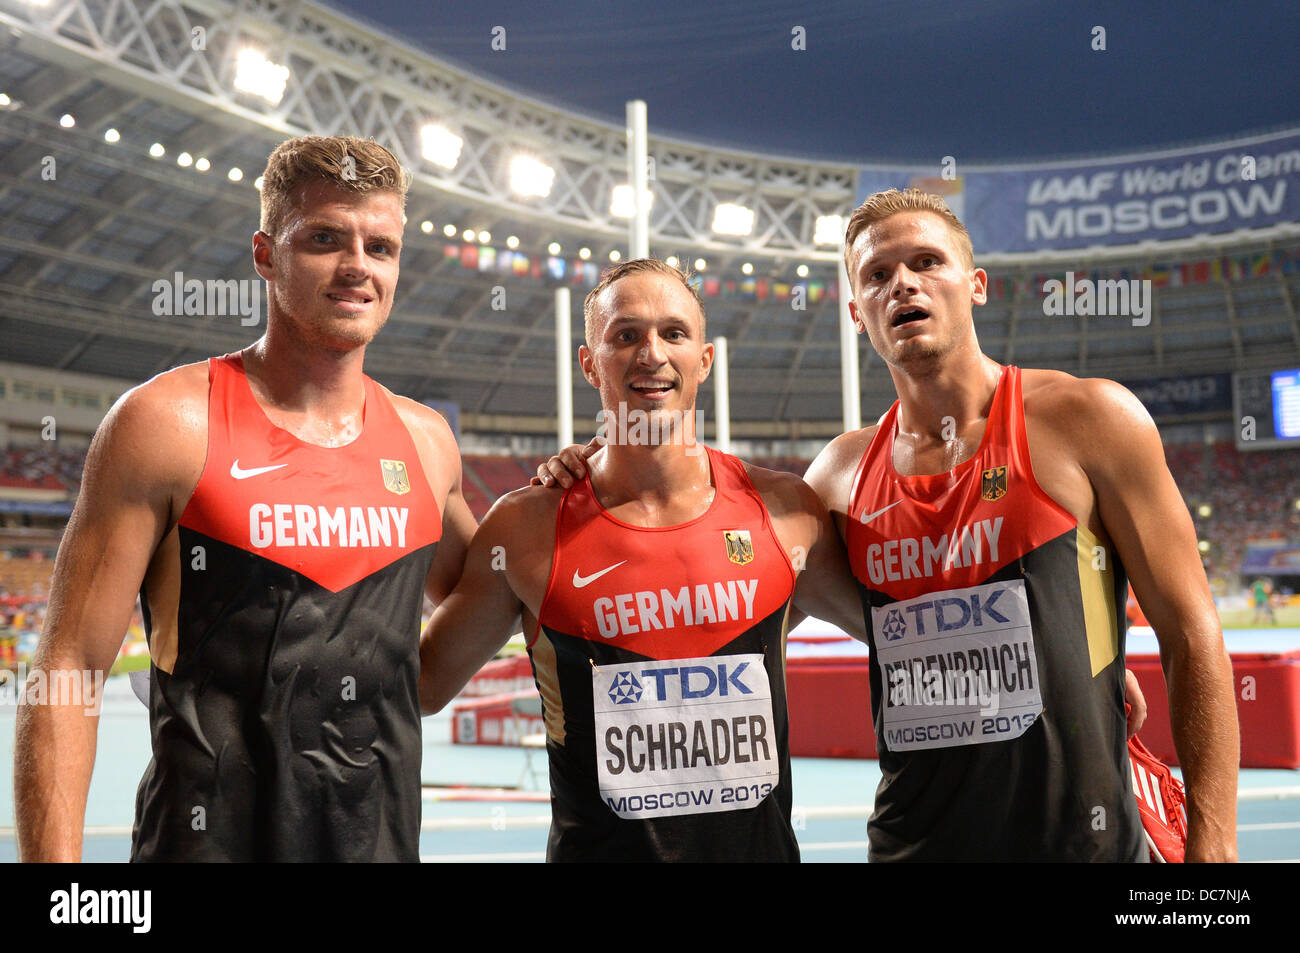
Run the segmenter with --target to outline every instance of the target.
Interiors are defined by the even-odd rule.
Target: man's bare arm
[[[101,424],[88,454],[82,487],[56,559],[45,627],[35,654],[34,667],[44,672],[107,673],[120,649],[149,560],[170,524],[174,488],[193,464],[184,452],[206,429],[177,407],[176,379],[144,385],[123,397]],[[22,705],[17,716],[15,754],[15,804],[20,856],[25,861],[80,860],[86,799],[95,756],[99,716],[80,705],[41,704]],[[168,446],[159,446],[160,433]]]
[[[456,696],[470,678],[499,651],[517,628],[516,623],[524,606],[510,585],[505,568],[509,559],[520,554],[518,503],[507,496],[496,503],[472,538],[460,579],[452,592],[441,602],[421,638],[419,691],[422,714],[435,714]]]
[[[793,601],[798,621],[808,614],[833,623],[855,638],[866,642],[865,622],[861,603],[843,544],[826,508],[812,488],[797,476],[749,467],[751,477],[756,477],[778,534],[790,548],[788,553],[798,575]]]
[[[1079,423],[1071,441],[1081,451],[1083,466],[1096,491],[1099,516],[1128,573],[1138,599],[1158,638],[1168,689],[1172,730],[1187,787],[1189,832],[1188,861],[1236,860],[1236,795],[1239,758],[1239,737],[1231,664],[1197,548],[1193,523],[1167,467],[1157,428],[1136,398],[1116,383],[1098,380],[1080,382],[1075,400]]]

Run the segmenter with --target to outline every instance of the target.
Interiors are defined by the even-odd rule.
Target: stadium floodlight
[[[199,157],[195,162],[195,169],[199,172],[205,172],[209,170],[211,166],[210,161],[205,157]]]
[[[451,238],[457,234],[457,227],[453,224],[449,223],[444,226],[443,231],[444,236]]]
[[[59,123],[62,128],[71,128],[75,126],[75,118],[70,114],[65,113],[60,118]]]
[[[431,220],[421,220],[420,227],[421,232],[425,234],[431,234],[434,228],[434,224]]]
[[[185,168],[187,168],[193,164],[193,157],[187,152],[182,151],[176,158],[178,166]]]
[[[119,131],[115,128],[108,128],[104,134],[104,138],[107,143],[114,144],[118,143],[121,137]]]
[[[818,216],[815,222],[814,239],[814,244],[823,245],[837,245],[842,242],[845,230],[845,223],[842,215]]]
[[[621,252],[617,249],[609,251],[609,260],[614,263],[616,263],[620,261],[622,257]]]
[[[558,256],[562,250],[562,246],[557,242],[552,242],[548,244],[547,249],[548,253],[553,256]]]
[[[237,90],[259,96],[272,105],[278,105],[283,97],[289,74],[289,67],[269,61],[264,55],[255,49],[246,47],[240,50],[236,57],[236,71],[234,85]]]
[[[521,196],[546,197],[551,191],[555,176],[555,169],[529,155],[520,154],[513,157],[510,164],[510,189]]]
[[[473,228],[467,228],[462,233],[462,238],[464,242],[471,243],[475,241],[477,233]]]
[[[694,262],[694,271],[704,271],[707,266],[705,259],[701,258],[697,258]]]
[[[797,277],[803,278],[807,277],[809,273],[809,267],[805,264],[800,264],[796,270]]]
[[[420,128],[421,151],[422,157],[428,161],[449,170],[456,168],[463,145],[463,139],[442,125],[426,124]]]
[[[746,262],[742,264],[741,270],[744,275],[751,275],[753,272],[753,266],[751,262]]]
[[[584,261],[590,259],[592,253],[589,247],[584,247],[580,248],[578,253],[580,258]]]
[[[228,181],[239,183],[243,177],[242,169],[238,167],[232,167],[227,174]]]
[[[634,215],[633,201],[634,195],[631,184],[616,185],[612,191],[610,210],[610,216],[629,219]],[[646,189],[643,194],[647,209],[652,208],[654,196],[651,189]]]
[[[491,233],[487,230],[480,230],[477,237],[480,244],[489,245],[492,239]]]
[[[741,236],[750,234],[753,229],[755,214],[752,209],[740,205],[729,203],[721,203],[716,207],[711,230],[719,234],[734,235]]]
[[[679,268],[679,259],[674,255],[670,255],[666,260],[665,258],[665,263],[670,267],[675,268]]]
[[[1212,512],[1211,505],[1202,503],[1197,509],[1198,515],[1202,517],[1209,517]]]
[[[155,142],[150,146],[149,155],[154,158],[162,158],[165,154],[165,148],[162,144]]]
[[[0,93],[0,107],[7,107],[11,105],[12,101],[8,94],[4,93]]]
[[[507,237],[506,242],[507,248],[512,250],[517,249],[520,243],[519,236],[511,235]]]
[[[256,190],[260,192],[262,191],[264,184],[264,175],[259,175],[254,181],[253,185]]]

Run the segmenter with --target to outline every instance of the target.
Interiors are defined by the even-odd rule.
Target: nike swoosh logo
[[[232,464],[230,471],[230,475],[237,480],[242,480],[287,466],[287,464],[283,464],[249,469],[240,469],[237,458]]]
[[[586,577],[582,577],[576,568],[572,580],[574,588],[582,588],[584,587],[627,562],[627,559]]]
[[[869,514],[864,513],[860,517],[861,524],[867,524],[885,512],[904,501],[900,499],[873,513]]]

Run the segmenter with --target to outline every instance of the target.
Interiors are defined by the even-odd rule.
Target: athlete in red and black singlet
[[[1004,367],[978,451],[948,474],[901,476],[891,464],[899,406],[897,401],[881,422],[855,476],[847,523],[847,548],[863,601],[869,635],[872,708],[883,775],[869,827],[870,860],[1068,860],[1139,861],[1146,857],[1140,818],[1130,788],[1124,705],[1125,572],[1116,555],[1043,491],[1033,476],[1026,435],[1019,368]]]
[[[410,435],[382,388],[366,377],[362,433],[346,447],[324,448],[306,443],[272,424],[253,397],[238,354],[209,360],[208,448],[203,474],[179,521],[179,561],[173,572],[148,576],[141,594],[153,662],[150,699],[153,757],[138,790],[132,860],[417,861],[420,814],[421,725],[417,693],[420,610],[423,589],[441,531],[441,516]]]
[[[596,500],[589,477],[566,491],[557,516],[555,556],[530,653],[545,712],[552,793],[552,821],[548,850],[549,861],[796,861],[799,852],[790,822],[791,794],[784,673],[784,629],[795,573],[773,530],[767,510],[738,459],[709,450],[715,497],[705,514],[674,527],[640,528],[614,519]]]

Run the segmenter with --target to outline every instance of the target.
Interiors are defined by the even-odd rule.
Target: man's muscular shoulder
[[[399,417],[410,433],[420,455],[422,466],[440,501],[459,480],[460,466],[459,450],[450,426],[439,412],[412,399],[396,394],[379,385],[392,403]]]
[[[1022,393],[1027,426],[1032,444],[1037,433],[1070,447],[1074,458],[1082,465],[1099,450],[1110,452],[1123,447],[1127,435],[1154,427],[1154,423],[1140,401],[1124,386],[1114,381],[1100,378],[1078,378],[1060,371],[1027,368],[1022,373]]]

